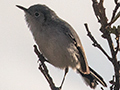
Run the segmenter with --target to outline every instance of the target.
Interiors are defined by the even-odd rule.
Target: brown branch
[[[115,84],[115,76],[113,74],[113,79],[110,81],[108,82],[113,85],[111,87],[110,85],[110,90],[114,90]]]
[[[115,17],[116,13],[120,6],[120,3],[118,3],[118,0],[114,0],[114,1],[116,5],[114,10],[113,11],[112,17],[110,22],[109,25],[110,27],[112,23],[113,25],[113,20]],[[119,33],[117,29],[116,28],[116,32],[115,36],[116,34],[116,39],[117,47],[115,48],[116,50],[114,56],[114,58],[117,54],[119,50],[119,45],[120,47],[119,42]]]
[[[114,49],[116,49],[115,54],[116,56],[119,50],[120,45],[119,44],[119,35],[120,34],[116,35],[116,39],[117,47]],[[117,33],[118,33],[117,29],[116,32]]]
[[[101,46],[99,43],[98,45],[98,43],[95,39],[91,33],[88,28],[88,25],[86,23],[84,24],[86,29],[88,33],[87,36],[88,34],[89,38],[93,41],[93,46],[94,46],[100,49],[106,56],[111,62],[112,59],[110,57]]]
[[[95,3],[96,5],[96,0],[91,0],[93,1],[93,8],[96,15],[97,12],[97,14],[100,18],[100,22],[101,26],[100,31],[103,33],[102,38],[103,36],[106,40],[107,39],[111,52],[112,56],[112,58],[115,54],[114,55],[115,50],[112,40],[110,34],[108,30],[110,27],[110,25],[109,27],[107,22],[108,20],[106,16],[105,9],[103,5],[103,1],[105,0],[100,0],[99,4],[98,1],[96,6],[94,6]],[[113,64],[113,60],[109,60],[112,61]],[[98,9],[95,9],[96,8]]]
[[[114,0],[115,4],[119,3],[118,2],[118,0]]]
[[[120,6],[120,3],[118,3],[118,0],[114,0],[114,1],[116,5],[114,10],[113,11],[112,17],[110,22],[109,25],[113,24],[114,23],[113,20],[116,14],[116,13]]]
[[[93,6],[94,12],[98,20],[99,23],[100,21],[101,25],[106,25],[107,24],[107,20],[108,20],[105,13],[105,8],[103,6],[103,1],[105,0],[100,0],[99,4],[97,1],[98,0],[92,0],[93,4]]]
[[[112,63],[114,67],[115,74],[115,78],[116,82],[115,80],[115,85],[114,89],[117,90],[119,90],[120,86],[120,77],[119,73],[120,74],[119,72],[120,70],[117,58],[117,54],[119,49],[119,39],[118,35],[116,38],[117,38],[116,40],[117,46],[115,51],[115,47],[114,47],[112,39],[110,34],[112,33],[109,32],[111,28],[111,25],[114,23],[113,20],[119,7],[120,7],[120,3],[118,3],[118,0],[114,0],[114,1],[116,5],[115,10],[114,8],[113,13],[110,23],[107,22],[108,20],[106,16],[105,7],[104,9],[103,2],[105,0],[100,0],[99,4],[97,1],[98,0],[92,0],[93,4],[93,6],[94,12],[98,20],[98,21],[101,25],[100,31],[101,31],[103,35],[102,36],[103,38],[107,40],[111,53],[112,57],[110,58],[108,55],[100,45],[100,44],[97,43],[97,42],[91,34],[89,30],[88,29],[87,24],[85,25],[86,27],[86,29],[88,33],[88,35],[94,43],[93,45],[99,48],[107,57]]]
[[[55,84],[54,84],[52,79],[50,75],[49,74],[48,70],[44,62],[47,61],[48,62],[44,57],[38,50],[36,45],[34,45],[34,51],[38,57],[40,62],[39,66],[39,70],[40,70],[48,82],[50,86],[51,90],[60,90],[60,88],[56,87]]]

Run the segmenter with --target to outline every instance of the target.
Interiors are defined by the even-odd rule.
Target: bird
[[[61,88],[64,81],[65,77],[69,70],[69,68],[71,68],[81,75],[83,78],[86,84],[92,88],[95,89],[98,84],[98,82],[105,87],[107,87],[107,85],[101,76],[91,68],[88,64],[84,49],[80,40],[79,37],[76,32],[69,23],[68,23],[64,20],[58,17],[58,15],[51,9],[48,6],[40,4],[37,4],[33,5],[28,8],[22,7],[24,6],[16,5],[16,6],[21,9],[25,12],[25,19],[30,30],[36,43],[38,46],[41,53],[48,59],[49,63],[56,67],[61,69],[65,71],[64,77],[60,87]]]

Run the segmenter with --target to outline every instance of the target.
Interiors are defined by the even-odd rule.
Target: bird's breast
[[[67,66],[71,66],[71,63],[74,61],[73,58],[72,54],[70,53],[71,51],[69,50],[71,43],[66,37],[64,33],[59,32],[55,31],[51,31],[47,30],[45,31],[37,32],[37,33],[33,35],[36,42],[39,47],[40,50],[43,54],[49,61],[51,64],[57,67],[62,68],[66,68]]]

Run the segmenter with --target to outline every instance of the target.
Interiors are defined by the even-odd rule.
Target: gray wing
[[[63,31],[66,35],[71,41],[72,42],[73,42],[77,49],[78,49],[80,57],[78,60],[79,60],[81,65],[82,71],[84,74],[89,74],[90,72],[86,58],[85,53],[79,38],[77,34],[74,30],[67,22],[63,21],[59,23],[61,23],[61,27],[64,29],[62,29]]]

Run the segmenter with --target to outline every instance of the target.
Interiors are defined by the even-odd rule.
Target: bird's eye
[[[34,17],[39,17],[41,15],[37,12],[36,11],[34,15],[36,16]]]

